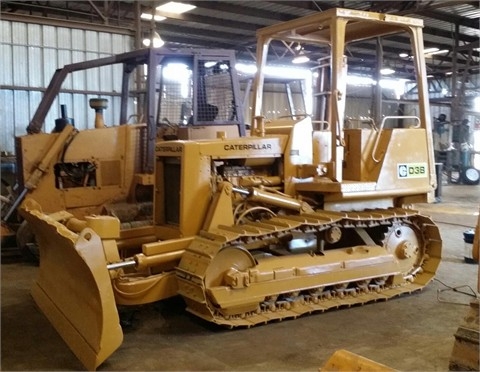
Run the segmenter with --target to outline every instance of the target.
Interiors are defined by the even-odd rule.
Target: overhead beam
[[[179,47],[189,46],[193,48],[201,46],[202,47],[209,48],[228,49],[232,49],[232,44],[227,44],[221,41],[207,39],[200,37],[198,39],[190,36],[186,37],[185,35],[181,36],[175,34],[171,34],[167,32],[162,34],[162,38],[165,42],[169,44],[170,49],[173,45],[178,44]]]
[[[225,22],[223,19],[189,13],[177,14],[169,13],[156,10],[157,15],[168,17],[166,18],[181,20],[187,22],[193,22],[201,24],[205,24],[214,25],[218,26],[225,27]],[[241,30],[250,31],[256,31],[259,26],[251,23],[229,20],[228,21],[228,27]]]
[[[267,10],[248,7],[241,5],[236,5],[240,2],[229,2],[229,3],[217,1],[182,1],[183,3],[187,3],[195,6],[199,8],[238,14],[251,17],[262,18],[266,20],[272,20],[281,22],[290,20],[297,17],[284,13],[267,11]],[[266,25],[268,25],[276,22],[266,22]]]
[[[402,9],[408,1],[382,1],[376,8],[374,6],[364,10],[378,10],[377,8],[383,7],[392,10],[396,10],[393,14],[408,16],[418,14],[434,19],[438,19],[447,22],[461,25],[461,26],[473,28],[477,30],[480,28],[480,18],[472,18],[472,19],[449,13],[434,10],[465,3],[473,6],[475,2],[452,0],[450,1],[438,2],[427,2],[426,5],[415,5],[406,9]],[[283,1],[271,1],[269,2],[315,11],[323,11],[335,7],[330,4],[320,1]],[[476,6],[478,9],[478,2]]]
[[[335,7],[335,5],[332,5],[325,2],[319,1],[297,1],[293,0],[288,1],[278,0],[276,1],[267,1],[270,3],[289,6],[303,9],[307,10],[318,11],[322,11],[330,9]]]
[[[237,33],[228,33],[223,31],[213,30],[211,28],[207,29],[190,27],[186,27],[183,25],[176,24],[172,24],[161,22],[156,28],[158,32],[162,34],[162,38],[164,32],[168,32],[173,34],[177,34],[181,36],[185,36],[187,34],[195,35],[195,37],[207,37],[218,40],[226,44],[235,45],[242,41],[242,36],[250,36],[250,38],[255,38],[255,32],[248,32],[249,35],[245,35],[245,31]]]
[[[112,33],[134,36],[134,30],[130,28],[113,26],[111,24],[107,25],[95,23],[81,22],[82,21],[53,18],[49,18],[29,15],[12,13],[2,13],[1,19],[9,21],[29,23],[52,26],[71,28],[86,29],[94,31]]]
[[[441,29],[429,27],[424,27],[423,30],[424,37],[430,35],[442,37],[448,39],[452,39],[452,32],[443,30]],[[478,40],[478,37],[473,36],[465,34],[459,34],[459,41],[470,43],[475,41]]]
[[[460,25],[460,26],[472,28],[476,30],[480,29],[480,22],[479,18],[474,18],[470,19],[470,18],[463,17],[450,13],[436,11],[430,9],[426,10],[415,11],[416,13],[436,20],[440,20],[446,22]]]
[[[13,13],[19,11],[29,12],[36,11],[42,13],[46,12],[50,14],[62,15],[66,17],[69,15],[75,17],[93,17],[98,19],[102,19],[98,13],[92,12],[84,11],[69,9],[47,5],[43,5],[23,2],[15,1],[9,1],[2,4],[4,6],[10,6],[14,12],[2,12],[2,19],[4,14]]]

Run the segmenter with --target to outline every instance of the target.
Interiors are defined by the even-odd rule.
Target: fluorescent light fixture
[[[296,57],[292,60],[292,63],[296,64],[300,64],[308,62],[311,59],[308,56],[304,55],[300,55]]]
[[[442,49],[444,50],[439,50],[432,52],[428,53],[428,55],[433,55],[447,53],[450,51],[446,49]]]
[[[140,17],[143,19],[148,20],[152,20],[152,14],[146,13],[142,13]],[[158,15],[154,15],[153,17],[155,21],[159,22],[165,20],[166,18],[166,17]]]
[[[431,53],[439,51],[439,48],[433,47],[432,48],[428,48],[424,49],[424,54],[431,54]]]
[[[228,70],[229,68],[229,66],[228,65],[224,63],[220,63],[216,61],[208,61],[204,63],[204,67],[206,68],[210,68],[213,67],[218,64],[218,68],[219,68],[222,70]]]
[[[300,51],[297,56],[294,57],[292,61],[292,63],[296,64],[300,64],[305,63],[311,60],[310,59],[305,53],[304,50],[300,50]]]
[[[162,47],[163,46],[165,42],[163,41],[158,33],[159,32],[154,31],[151,36],[151,38],[147,38],[143,39],[143,45],[147,47],[158,48]],[[153,44],[152,42],[153,40]]]
[[[407,58],[409,55],[410,54],[403,52],[405,53],[399,53],[399,57],[403,58]]]
[[[395,70],[391,69],[393,68],[387,67],[386,68],[382,68],[380,71],[381,74],[384,75],[390,75],[395,73]]]
[[[177,2],[172,1],[155,8],[159,11],[176,14],[181,14],[196,8],[196,6],[188,4]]]
[[[208,61],[204,63],[204,67],[207,68],[214,67],[212,66],[216,65],[217,62],[215,61]]]

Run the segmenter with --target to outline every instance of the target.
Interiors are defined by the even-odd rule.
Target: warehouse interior
[[[1,1],[0,15],[2,72],[0,76],[1,174],[1,370],[241,370],[264,371],[305,370],[396,370],[407,371],[480,370],[479,356],[480,90],[480,5],[474,1],[90,1]]]

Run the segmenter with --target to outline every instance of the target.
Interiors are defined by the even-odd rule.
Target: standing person
[[[434,132],[441,136],[449,129],[446,126],[448,123],[446,119],[446,115],[444,114],[440,114],[438,118],[434,121]]]
[[[450,124],[447,120],[446,114],[440,114],[439,117],[434,120],[433,131],[433,138],[435,157],[435,161],[438,163],[442,162],[441,160],[441,156],[440,152],[446,151],[451,147]]]
[[[464,119],[461,124],[459,130],[459,139],[458,137],[460,144],[461,144],[465,143],[470,144],[470,132],[469,121],[468,119]]]
[[[460,151],[460,158],[462,168],[467,168],[471,166],[471,151],[472,147],[470,143],[470,133],[469,120],[465,118],[459,126],[459,133],[458,138],[460,146],[459,145]]]

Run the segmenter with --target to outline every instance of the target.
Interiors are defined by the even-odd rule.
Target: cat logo
[[[427,177],[427,164],[425,163],[407,163],[403,164],[398,164],[397,167],[397,175],[399,179],[414,178],[422,178]]]

